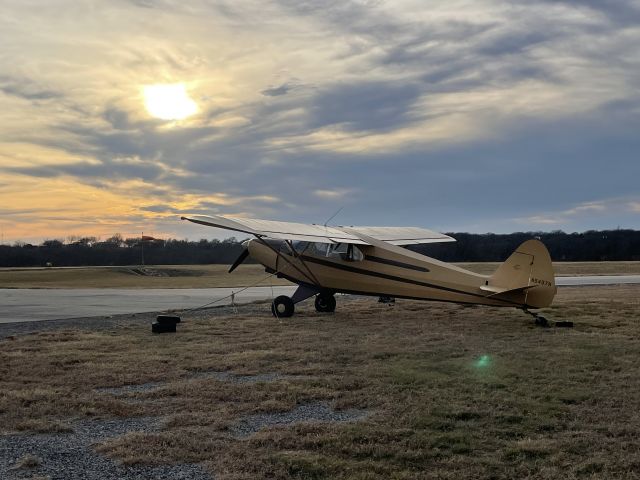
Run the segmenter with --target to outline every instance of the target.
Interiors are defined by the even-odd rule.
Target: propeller
[[[248,247],[245,243],[244,241],[243,245],[244,249],[243,250],[239,256],[234,262],[231,266],[228,272],[230,273],[234,271],[238,266],[244,262],[249,255],[249,252]]]

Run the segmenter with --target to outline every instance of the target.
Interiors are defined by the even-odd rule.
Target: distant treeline
[[[619,261],[640,260],[640,231],[617,229],[618,230],[590,231],[582,233],[566,233],[561,231],[545,232],[521,232],[509,234],[491,234],[449,233],[457,242],[418,245],[410,247],[412,250],[449,262],[503,261],[523,242],[532,238],[539,239],[548,247],[553,261]]]
[[[123,239],[118,234],[104,241],[98,241],[94,237],[75,238],[65,242],[58,240],[48,240],[39,245],[19,243],[12,245],[0,245],[0,267],[47,266],[139,265],[143,262],[150,265],[193,264],[230,264],[237,258],[242,249],[239,241],[234,238],[221,241],[203,239],[198,241],[178,240],[159,240],[148,237]],[[561,231],[494,234],[449,233],[457,242],[411,246],[412,250],[449,262],[504,261],[522,241],[537,237],[548,247],[554,261],[640,261],[640,231],[619,229],[604,231],[591,231],[567,234]]]
[[[76,239],[70,242],[63,242],[59,240],[46,240],[41,245],[17,244],[12,246],[0,245],[0,267],[45,266],[94,266],[127,265],[163,265],[232,263],[242,251],[241,243],[234,238],[221,241],[204,239],[199,241],[177,240],[144,240],[137,238],[124,239],[117,234],[105,241],[98,241],[92,237]]]

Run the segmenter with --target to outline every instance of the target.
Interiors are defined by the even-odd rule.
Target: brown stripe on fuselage
[[[366,260],[374,262],[408,269],[423,272],[427,272],[431,271],[428,268],[394,260],[384,258],[371,255],[365,255]]]
[[[356,267],[350,265],[346,265],[319,258],[306,255],[301,255],[299,258],[303,261],[313,263],[327,267],[367,276],[380,278],[393,281],[425,287],[484,299],[488,299],[484,295],[472,293],[458,289],[443,286],[421,281],[406,278]],[[498,301],[509,305],[520,306],[521,304],[516,302],[512,302],[507,300],[492,298],[491,301]]]

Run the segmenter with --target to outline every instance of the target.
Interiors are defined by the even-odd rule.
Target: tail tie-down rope
[[[212,301],[199,306],[184,310],[184,313],[189,313],[194,311],[203,309],[207,307],[211,306],[228,299],[231,299],[231,304],[233,307],[235,312],[237,313],[237,305],[235,302],[236,295],[250,288],[254,287],[267,280],[273,277],[277,273],[272,273],[266,277],[250,285],[234,291],[230,294]],[[273,285],[271,285],[272,293],[273,297]]]

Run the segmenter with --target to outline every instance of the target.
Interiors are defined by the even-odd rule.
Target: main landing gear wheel
[[[271,308],[272,314],[277,318],[287,318],[292,316],[294,312],[294,305],[293,301],[289,296],[282,295],[275,298],[272,303]]]
[[[317,311],[325,313],[330,312],[334,312],[336,307],[336,301],[334,296],[329,294],[318,294],[315,298],[315,307]]]

